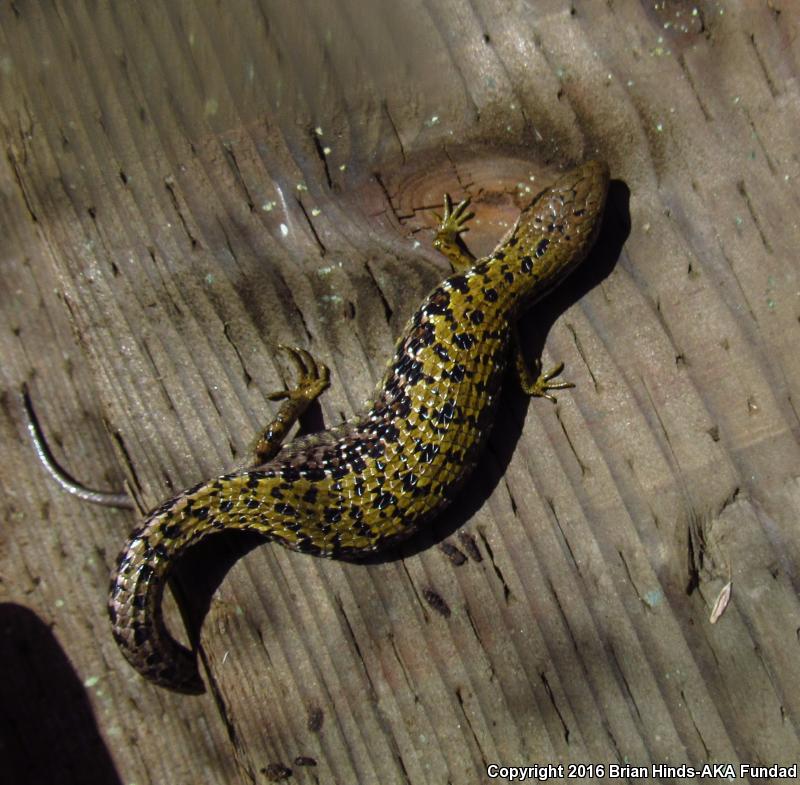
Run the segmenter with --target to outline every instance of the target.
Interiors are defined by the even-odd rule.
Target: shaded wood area
[[[487,765],[796,763],[800,722],[800,486],[797,403],[800,373],[798,9],[790,2],[434,2],[39,3],[18,1],[0,6],[0,250],[1,517],[0,551],[3,689],[15,720],[3,720],[3,749],[16,749],[17,782],[322,783],[475,783],[488,781]],[[108,573],[138,515],[88,506],[62,493],[35,463],[18,394],[26,384],[57,459],[92,487],[129,488],[141,510],[236,463],[277,406],[264,396],[292,379],[277,344],[301,345],[332,368],[332,386],[305,426],[331,424],[351,415],[371,392],[404,322],[449,266],[429,247],[443,193],[472,196],[477,217],[467,238],[477,251],[489,250],[529,200],[558,170],[592,156],[607,159],[616,182],[599,248],[563,292],[521,324],[531,357],[544,345],[544,366],[563,360],[576,387],[557,402],[527,401],[510,385],[489,448],[462,501],[421,537],[367,565],[323,561],[244,537],[220,536],[185,558],[174,587],[198,641],[208,693],[187,698],[147,685],[126,665],[111,639],[105,608]],[[708,622],[716,599],[730,579],[732,599],[716,625]],[[169,599],[168,622],[185,636],[181,615]]]

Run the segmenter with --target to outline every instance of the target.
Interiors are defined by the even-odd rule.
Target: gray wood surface
[[[259,783],[284,775],[296,783],[486,783],[488,765],[790,763],[800,758],[799,447],[800,366],[798,9],[790,2],[356,2],[17,2],[0,5],[0,433],[0,607],[5,714],[1,738],[20,782]],[[235,464],[276,408],[264,396],[292,379],[276,345],[303,345],[331,367],[333,381],[310,425],[338,423],[369,395],[407,317],[449,267],[429,246],[443,192],[472,195],[477,218],[467,239],[478,252],[490,249],[534,193],[561,169],[591,156],[607,159],[616,182],[598,250],[562,293],[522,322],[531,356],[544,344],[544,365],[563,360],[576,387],[552,405],[509,389],[489,449],[462,501],[423,537],[369,565],[322,561],[241,537],[219,537],[186,559],[175,586],[200,646],[208,693],[198,698],[173,695],[145,683],[121,660],[104,613],[108,573],[138,515],[90,507],[61,493],[32,459],[18,394],[26,384],[54,452],[71,473],[94,487],[128,487],[141,509]],[[732,598],[718,622],[708,620],[728,580]],[[187,639],[176,603],[167,599],[170,628]]]

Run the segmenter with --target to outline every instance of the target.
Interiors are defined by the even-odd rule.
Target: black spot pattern
[[[463,332],[455,335],[453,341],[458,348],[464,351],[468,351],[476,342],[475,334]]]

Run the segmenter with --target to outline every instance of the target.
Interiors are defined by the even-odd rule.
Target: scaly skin
[[[127,660],[148,680],[189,694],[204,690],[193,654],[170,637],[162,619],[161,600],[169,568],[184,550],[207,535],[223,529],[253,530],[290,548],[315,555],[356,557],[376,550],[414,531],[449,503],[473,468],[492,421],[517,314],[552,289],[584,258],[596,236],[606,196],[608,173],[605,163],[591,161],[560,177],[524,210],[515,229],[489,257],[473,262],[458,240],[469,218],[465,202],[452,209],[449,199],[434,243],[459,270],[434,289],[409,321],[368,410],[342,426],[296,440],[281,449],[281,441],[304,408],[328,386],[327,369],[301,350],[288,350],[301,375],[297,388],[271,396],[287,398],[276,420],[267,427],[256,448],[257,464],[191,488],[153,510],[122,551],[111,586],[109,608],[114,636]],[[521,362],[517,362],[524,387],[530,394],[552,398],[548,391],[569,385],[550,381],[561,368],[533,379]]]

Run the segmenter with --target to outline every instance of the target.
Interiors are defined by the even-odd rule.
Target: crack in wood
[[[233,148],[233,144],[229,142],[224,142],[222,147],[225,158],[228,162],[237,184],[242,191],[244,195],[248,208],[251,213],[255,211],[255,202],[246,184]]]
[[[778,175],[778,170],[771,157],[763,141],[749,112],[746,108],[744,112],[751,130],[751,134],[758,144],[760,148],[765,161],[772,175]]]
[[[172,413],[177,414],[177,409],[164,382],[164,375],[160,370],[151,352],[148,339],[142,336],[141,345],[144,354],[152,369],[152,377],[162,392],[165,401],[169,409]]]
[[[22,197],[25,208],[34,223],[39,223],[38,217],[33,207],[22,178],[15,155],[10,146],[7,150],[7,159],[11,166],[18,189]]]
[[[249,388],[253,382],[253,378],[248,371],[243,357],[236,343],[231,336],[229,323],[225,322],[223,325],[223,334],[235,353],[240,365],[244,378],[245,386]]]
[[[207,397],[220,419],[224,419],[224,414],[223,412],[217,403],[213,394],[212,390],[205,381],[203,378],[203,387]]]
[[[140,496],[143,491],[134,463],[121,433],[117,430],[111,430],[110,434],[116,445],[119,453],[121,455],[127,470],[128,481],[136,490],[136,496]]]
[[[566,611],[561,602],[560,597],[552,581],[547,574],[544,578],[546,582],[551,596],[556,605],[560,617],[561,623],[572,645],[574,653],[580,662],[585,677],[586,671],[581,655],[582,649],[579,645],[573,633]]]
[[[391,326],[391,321],[394,311],[390,304],[388,299],[382,289],[375,275],[372,270],[369,261],[364,266],[367,273],[372,281],[377,292],[383,307],[386,323]]]
[[[459,173],[458,166],[450,154],[445,144],[443,147],[443,152],[448,161],[453,172],[453,174],[462,191],[468,192],[468,185],[464,184]],[[476,196],[480,196],[480,191]]]
[[[479,531],[479,535],[482,540],[493,569],[503,588],[505,602],[508,604],[512,596],[512,592],[505,579],[501,569],[497,564],[494,557],[494,553],[487,539],[483,533]]]
[[[586,369],[589,374],[596,392],[600,393],[600,386],[596,376],[593,372],[586,353],[579,338],[576,330],[573,324],[567,322],[566,327],[572,336],[574,344],[578,353],[582,360]]]
[[[429,622],[430,620],[415,583],[404,561],[400,563],[400,568],[404,573],[410,587],[416,598],[418,606],[421,608],[425,622]]]
[[[402,776],[404,781],[410,785],[413,782],[406,768],[401,754],[397,750],[395,758],[400,767]]]
[[[727,254],[721,242],[718,242],[718,248],[723,259],[727,263],[740,294],[742,300],[753,322],[757,324],[760,323],[750,303],[746,289],[742,284],[736,272],[733,262]]]
[[[765,81],[773,100],[778,98],[781,94],[781,92],[771,77],[765,61],[759,48],[756,42],[756,38],[755,33],[751,33],[748,38],[757,61],[761,69]]]
[[[302,309],[300,309],[294,299],[292,297],[290,301],[299,319],[307,340],[310,344],[313,340],[313,337],[305,318]]]
[[[473,617],[470,610],[469,605],[465,603],[464,609],[471,629],[476,639],[480,644],[482,648],[487,649],[483,642],[477,628]]]
[[[327,250],[318,233],[305,207],[300,198],[296,198],[296,201],[301,211],[310,230],[319,250],[320,257],[325,257]]]
[[[394,634],[390,631],[387,636],[395,658],[399,665],[408,689],[411,693],[415,704],[420,704],[420,695],[415,691],[414,683],[398,650],[395,639]]]
[[[233,753],[236,763],[244,769],[251,782],[255,783],[257,781],[254,767],[247,754],[247,747],[241,740],[235,724],[231,717],[231,712],[225,699],[223,690],[214,676],[213,670],[209,667],[205,656],[202,652],[202,647],[198,645],[198,656],[204,664],[204,671],[207,685],[228,738],[233,749]]]
[[[652,610],[652,606],[645,601],[640,592],[636,583],[633,578],[629,565],[622,551],[617,548],[617,553],[623,565],[626,575],[628,581],[631,585],[636,593],[637,596],[640,601],[648,610]]]
[[[544,500],[550,509],[553,518],[561,535],[561,540],[566,548],[568,553],[577,572],[580,573],[580,568],[578,562],[565,533],[558,515],[557,515],[554,501],[548,497],[544,497]]]
[[[486,771],[488,767],[487,759],[480,742],[479,738],[467,713],[460,687],[456,687],[455,692],[461,711],[481,758],[482,762],[483,771]]]
[[[737,181],[737,190],[744,201],[753,222],[759,235],[763,246],[768,253],[773,254],[773,250],[757,216],[744,180]]]
[[[378,701],[378,693],[374,684],[352,626],[344,607],[341,597],[338,594],[334,596],[334,600],[339,610],[340,616],[344,622],[347,635],[352,644],[369,688],[369,697],[372,703],[377,705]]]
[[[190,230],[187,222],[180,207],[180,204],[175,191],[174,184],[174,180],[171,176],[164,179],[164,185],[170,197],[171,202],[177,216],[184,232],[189,239],[192,250],[196,250],[200,245],[197,239]]]
[[[655,315],[670,344],[676,358],[684,356],[684,354],[678,347],[672,330],[667,322],[662,310],[660,297],[656,297],[653,302]]]
[[[686,63],[684,54],[680,53],[676,58],[679,66],[685,77],[690,87],[690,91],[694,96],[696,100],[704,119],[708,123],[712,123],[714,119],[702,99],[694,82],[691,71]]]
[[[627,679],[621,666],[619,658],[612,640],[608,640],[608,648],[611,654],[612,664],[624,689],[624,693],[626,700],[635,713],[641,727],[643,719],[632,691]]]
[[[545,673],[540,671],[540,678],[551,704],[553,707],[557,715],[562,727],[564,736],[564,741],[569,745],[570,737],[570,730],[557,704],[556,700]]]
[[[590,468],[582,461],[562,419],[560,409],[557,407],[555,412],[557,420],[569,447],[580,469],[582,477],[585,477],[590,474]]]
[[[333,191],[333,184],[328,164],[327,156],[318,135],[314,129],[309,129],[308,133],[312,140],[317,155],[323,166],[326,183],[329,189]]]
[[[503,483],[509,498],[510,506],[511,504],[512,513],[515,517],[519,517],[518,511],[518,507],[514,496],[509,485],[507,477],[504,474],[503,479]]]
[[[386,115],[393,133],[398,143],[401,155],[401,159],[404,165],[406,162],[406,155],[403,143],[393,118],[389,110],[387,101],[384,97],[382,101],[382,107]]]
[[[683,689],[680,690],[680,695],[686,709],[686,711],[693,726],[699,740],[703,748],[704,752],[703,758],[707,760],[711,759],[711,752],[703,737],[702,731],[695,720]]]
[[[372,175],[382,192],[391,213],[397,222],[402,225],[407,220],[414,215],[413,211],[410,215],[401,216],[396,209],[391,195],[381,176],[380,172],[376,171]]]

